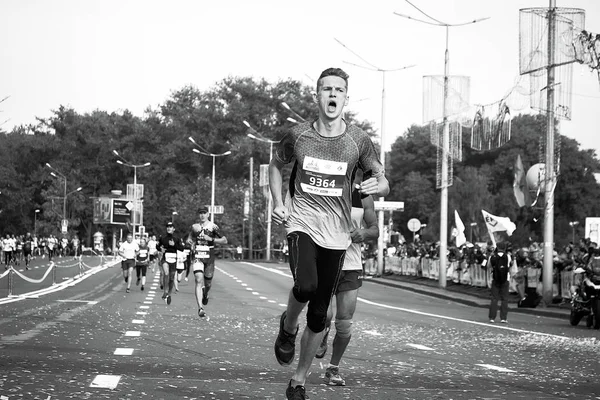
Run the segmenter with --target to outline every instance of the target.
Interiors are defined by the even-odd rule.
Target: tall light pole
[[[385,78],[386,72],[392,72],[404,70],[415,66],[415,64],[393,69],[382,69],[369,62],[353,51],[340,41],[334,38],[338,43],[347,49],[366,64],[367,66],[355,64],[348,62],[345,63],[368,70],[382,73],[382,89],[381,112],[380,145],[380,161],[384,169],[385,167],[385,154],[384,143],[386,119],[385,118],[386,105],[385,100]],[[378,269],[377,274],[380,275],[383,273],[383,250],[384,214],[384,210],[378,210],[378,224],[380,235],[378,236],[377,269]],[[379,197],[379,201],[385,201],[384,197]]]
[[[448,180],[448,170],[449,172],[448,157],[450,150],[449,126],[448,113],[449,75],[449,28],[473,24],[479,22],[489,19],[489,17],[475,19],[463,23],[449,24],[441,21],[430,16],[414,5],[410,1],[405,0],[412,6],[429,19],[429,21],[413,18],[409,16],[395,12],[394,14],[408,19],[434,26],[444,27],[446,32],[445,43],[443,95],[443,119],[441,176],[440,217],[440,252],[439,287],[446,288],[446,256],[448,244],[448,189],[449,185]]]
[[[266,246],[267,250],[266,255],[266,261],[270,261],[271,257],[270,255],[271,249],[272,213],[272,197],[269,184],[268,186],[267,184],[268,190],[267,220],[267,235]],[[269,158],[269,163],[273,156],[273,144],[278,143],[278,141],[270,140],[263,137],[255,130],[252,128],[248,122],[244,120],[243,122],[248,128],[250,130],[256,134],[248,133],[247,136],[252,139],[260,141],[265,143],[269,143],[270,147]]]
[[[178,214],[175,210],[174,212],[173,210],[171,218],[171,222],[174,223],[174,219],[175,215],[179,215]]]
[[[469,241],[472,245],[473,241],[472,239],[473,231],[473,227],[478,225],[477,224],[476,222],[472,222],[468,225],[470,225],[470,237]]]
[[[579,221],[570,221],[569,224],[572,228],[572,243],[575,244],[575,228],[579,223]]]
[[[65,175],[59,172],[56,168],[52,167],[49,163],[44,164],[51,170],[50,174],[54,177],[63,179],[64,181],[63,209],[61,227],[61,232],[63,225],[66,229],[67,225],[67,220],[66,209],[67,197],[68,195],[82,190],[82,187],[79,187],[75,190],[71,192],[67,193],[67,179]]]
[[[121,165],[133,168],[134,170],[134,186],[133,190],[134,200],[134,207],[133,211],[132,224],[133,234],[135,237],[136,229],[136,216],[138,208],[138,204],[137,181],[137,168],[140,168],[149,166],[151,165],[150,161],[143,164],[135,164],[131,163],[126,160],[115,150],[112,151],[116,156],[120,158],[116,162]]]
[[[38,213],[42,210],[38,209],[35,209],[34,216],[34,236],[37,236],[37,213]]]
[[[215,198],[215,161],[216,157],[226,156],[233,153],[229,150],[223,153],[217,154],[212,153],[199,150],[198,148],[194,148],[193,151],[194,152],[201,155],[208,156],[212,157],[212,174],[211,197],[211,202],[210,219],[214,224]],[[201,146],[199,146],[197,142],[190,136],[188,139],[196,146],[203,150]]]

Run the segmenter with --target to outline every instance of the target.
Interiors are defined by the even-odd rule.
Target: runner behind
[[[136,272],[137,278],[136,285],[139,285],[141,280],[141,291],[144,291],[146,280],[147,268],[149,264],[150,256],[149,252],[149,248],[145,238],[140,238],[139,251],[136,258]]]
[[[135,266],[137,254],[139,253],[139,245],[133,241],[133,234],[128,232],[126,241],[121,244],[119,248],[118,253],[123,259],[121,265],[123,271],[123,275],[124,279],[127,284],[126,293],[130,293],[131,282],[133,279],[133,270]]]
[[[182,241],[174,235],[174,225],[169,221],[166,226],[167,234],[159,239],[157,246],[158,251],[161,253],[160,262],[162,274],[162,278],[161,287],[163,291],[162,299],[170,306],[172,300],[171,295],[174,285],[177,261],[177,250],[183,250]]]
[[[374,201],[372,196],[368,196],[362,199],[356,188],[352,193],[352,219],[354,227],[351,231],[352,243],[347,250],[341,274],[336,292],[336,299],[335,336],[333,342],[331,359],[324,376],[325,381],[328,385],[339,386],[345,386],[345,380],[339,375],[339,365],[342,357],[351,339],[351,330],[359,289],[362,285],[362,258],[361,243],[377,239],[379,232],[377,218],[374,208]],[[323,358],[327,351],[327,341],[333,315],[333,307],[330,303],[327,315],[325,334],[315,357]]]
[[[183,246],[183,250],[177,250],[177,254],[176,275],[174,283],[175,293],[179,292],[179,284],[183,276],[185,269],[185,261],[186,257],[185,248],[185,243],[183,237],[181,240],[181,245]]]
[[[32,255],[33,245],[33,239],[30,233],[28,232],[25,237],[23,241],[23,254],[25,261],[26,270],[28,270]]]
[[[192,269],[195,279],[195,291],[199,317],[205,317],[206,314],[203,306],[207,305],[209,300],[208,294],[212,285],[212,281],[214,274],[215,263],[214,244],[227,244],[227,238],[221,234],[219,227],[211,221],[208,220],[208,208],[205,206],[201,206],[198,211],[199,217],[199,222],[193,225],[190,237],[193,244],[193,255],[194,259]]]

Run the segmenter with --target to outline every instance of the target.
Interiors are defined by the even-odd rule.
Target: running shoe
[[[126,284],[128,281],[128,277],[125,277],[124,279]]]
[[[140,286],[139,285],[141,280],[138,276],[136,283],[136,285]]]
[[[141,285],[141,291],[144,291],[144,285]]]
[[[160,284],[160,290],[163,290],[164,289],[163,284]]]
[[[292,334],[289,333],[284,330],[284,323],[286,316],[287,311],[284,311],[280,318],[280,323],[279,332],[274,346],[275,354],[277,360],[279,364],[284,366],[289,365],[293,362],[295,353],[295,342],[298,331],[298,326],[296,330],[296,333]]]
[[[172,300],[172,299],[171,295],[167,295],[166,299],[167,305],[170,305]]]
[[[201,307],[202,308],[199,308],[198,312],[198,316],[202,318],[203,318],[207,315],[206,314],[205,310]]]
[[[289,400],[304,400],[309,398],[306,394],[305,387],[301,385],[298,385],[294,387],[291,386],[291,379],[286,390],[286,399]]]
[[[326,355],[328,346],[328,335],[331,327],[327,327],[326,330],[325,334],[315,356],[316,358],[320,359],[324,357]]]
[[[130,288],[127,288],[126,291],[126,293],[130,293]]]
[[[504,319],[500,321],[502,322],[500,323],[502,323],[506,324],[507,322],[508,321]]]
[[[164,292],[163,295],[162,294],[161,299],[165,300],[167,296],[166,292],[165,294]]]
[[[188,282],[188,278],[186,275],[185,280],[187,282]]]
[[[339,374],[339,367],[331,367],[331,366],[327,368],[325,372],[324,379],[327,385],[334,386],[345,386],[345,381]]]

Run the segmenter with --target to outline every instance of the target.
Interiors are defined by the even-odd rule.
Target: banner
[[[483,218],[486,224],[487,229],[494,246],[496,245],[496,239],[493,232],[506,232],[510,237],[516,228],[516,225],[507,217],[500,217],[493,215],[482,209]]]
[[[514,173],[513,190],[515,198],[519,207],[530,206],[531,204],[531,200],[529,195],[529,191],[527,186],[526,175],[520,154],[518,154],[513,170]]]
[[[456,209],[455,211],[455,225],[457,230],[456,241],[456,246],[459,247],[466,243],[466,237],[464,233],[465,230],[465,226],[460,217]]]
[[[93,199],[93,224],[107,224],[111,223],[112,207],[112,199],[108,197],[102,197]]]

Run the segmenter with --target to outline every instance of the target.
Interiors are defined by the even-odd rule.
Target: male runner
[[[26,270],[28,270],[32,255],[33,245],[33,239],[31,235],[32,234],[28,232],[25,237],[23,241],[23,254],[25,261]]]
[[[118,253],[123,259],[121,263],[123,274],[124,279],[127,284],[126,293],[130,293],[131,282],[133,279],[133,272],[136,262],[136,258],[139,252],[139,245],[133,241],[133,234],[128,232],[127,236],[126,241],[122,243],[119,248]]]
[[[358,290],[362,285],[362,255],[361,246],[363,242],[377,239],[379,232],[377,218],[374,208],[374,202],[372,196],[368,196],[362,199],[357,189],[352,191],[352,219],[355,229],[351,231],[352,243],[347,250],[342,271],[336,293],[336,309],[335,326],[336,330],[330,363],[325,372],[325,381],[328,385],[345,386],[345,381],[339,374],[339,363],[350,341],[353,316],[355,311],[358,294]],[[325,334],[316,355],[317,358],[323,358],[327,351],[327,341],[334,309],[330,303],[327,315]]]
[[[146,282],[147,268],[149,264],[150,256],[149,252],[149,248],[145,237],[140,238],[139,250],[136,259],[136,274],[137,278],[136,285],[139,285],[141,280],[141,291],[144,291],[145,286]]]
[[[223,236],[218,226],[208,219],[208,208],[205,206],[201,206],[198,211],[199,217],[199,222],[193,225],[190,237],[193,244],[193,255],[194,259],[192,269],[195,279],[195,291],[198,308],[198,314],[201,318],[206,316],[203,306],[207,305],[209,300],[208,294],[212,285],[212,281],[214,274],[215,263],[214,244],[227,244],[227,238]]]
[[[306,399],[305,382],[308,371],[323,336],[328,306],[338,282],[346,250],[351,242],[352,223],[351,214],[351,175],[356,165],[364,171],[371,171],[372,177],[362,182],[359,189],[361,194],[383,196],[389,192],[389,185],[373,144],[368,135],[358,127],[347,124],[343,117],[343,110],[348,100],[347,93],[348,75],[341,69],[331,68],[322,72],[317,82],[317,91],[314,95],[314,100],[318,107],[319,115],[318,119],[294,126],[278,145],[269,167],[270,188],[274,199],[273,220],[277,225],[283,223],[286,229],[290,256],[290,267],[294,280],[294,285],[289,295],[286,311],[281,315],[278,335],[274,346],[276,359],[282,366],[293,363],[299,315],[308,303],[307,325],[302,335],[299,362],[286,390],[286,398],[291,399]],[[282,167],[293,160],[297,161],[297,177],[294,183],[294,194],[287,205],[283,203],[282,188]]]
[[[157,246],[158,251],[161,252],[160,262],[162,274],[162,281],[161,285],[163,289],[162,299],[166,301],[167,305],[170,305],[172,300],[171,295],[173,289],[176,270],[177,258],[177,250],[183,250],[182,241],[174,235],[174,225],[169,221],[166,226],[167,234],[159,239]]]

